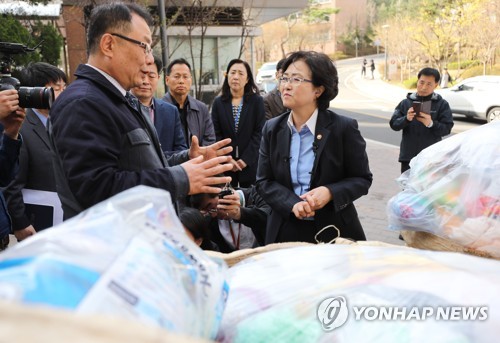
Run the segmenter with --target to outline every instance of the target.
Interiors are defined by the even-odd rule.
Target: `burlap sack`
[[[206,251],[209,256],[220,258],[224,260],[227,264],[230,267],[243,260],[249,257],[263,253],[275,250],[303,246],[311,245],[313,243],[299,242],[289,242],[285,243],[277,243],[271,244],[261,247],[250,249],[244,249],[227,254],[213,251]],[[383,246],[402,247],[377,241],[361,241],[357,242],[339,237],[336,239],[335,244],[359,245],[376,246]]]
[[[4,302],[0,302],[0,342],[30,343],[36,342],[65,343],[69,342],[74,343],[151,343],[176,342],[183,343],[204,342],[208,341],[170,333],[158,327],[145,325],[138,322],[102,316],[78,315],[74,313],[61,310],[44,307],[23,305]]]
[[[440,251],[455,252],[464,253],[476,256],[500,260],[500,259],[493,256],[488,253],[473,249],[467,248],[453,241],[427,232],[408,230],[402,230],[401,233],[405,241],[408,246],[425,250]]]

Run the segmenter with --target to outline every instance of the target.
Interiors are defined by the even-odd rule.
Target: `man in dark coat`
[[[281,114],[288,110],[283,106],[283,102],[281,96],[280,88],[280,84],[279,80],[282,74],[282,66],[285,60],[286,59],[282,59],[277,63],[276,70],[276,78],[278,82],[277,87],[270,92],[264,96],[264,101],[265,113],[266,121]]]
[[[50,142],[46,127],[49,114],[49,109],[26,109],[26,119],[20,131],[23,138],[23,144],[21,148],[19,160],[19,170],[15,178],[5,190],[5,195],[12,220],[12,228],[18,242],[34,234],[38,231],[45,229],[54,225],[54,206],[58,206],[60,211],[60,204],[48,201],[35,207],[27,202],[22,192],[23,190],[31,192],[51,192],[57,202],[56,183],[51,158]],[[21,73],[20,80],[22,85],[32,87],[49,87],[53,88],[55,99],[65,89],[67,80],[65,73],[56,67],[44,62],[30,63]],[[50,197],[50,193],[38,193],[46,200]]]
[[[418,73],[417,90],[415,93],[409,93],[406,98],[399,103],[394,112],[390,120],[390,126],[393,130],[398,131],[403,130],[402,141],[401,140],[399,159],[402,173],[410,168],[410,160],[424,149],[433,144],[442,140],[442,137],[450,134],[452,127],[454,126],[452,113],[447,101],[438,94],[434,93],[435,88],[439,85],[440,77],[439,71],[433,68],[424,68]],[[413,105],[418,102],[420,109],[417,113]]]
[[[158,85],[160,74],[163,68],[162,62],[158,56],[154,56],[154,64],[150,65],[151,70],[144,78],[141,86],[132,88],[132,93],[139,99],[141,110],[147,119],[151,120],[157,132],[161,147],[166,157],[170,156],[176,152],[182,151],[188,148],[184,135],[180,118],[179,113],[176,107],[164,101],[154,98]]]
[[[186,60],[181,58],[173,60],[166,68],[166,86],[169,88],[162,100],[174,105],[178,108],[186,141],[189,146],[192,136],[197,136],[201,146],[206,146],[214,143],[216,138],[211,116],[210,116],[207,105],[200,101],[189,95],[192,83],[191,66]]]
[[[65,218],[69,218],[90,207],[122,191],[138,185],[147,185],[169,191],[173,200],[183,199],[188,195],[202,192],[217,193],[221,190],[214,185],[228,182],[231,178],[215,176],[233,168],[228,164],[221,164],[229,161],[227,155],[232,148],[224,148],[231,140],[222,141],[205,148],[199,146],[196,136],[190,149],[174,155],[166,163],[155,129],[140,111],[136,98],[127,91],[141,84],[143,76],[151,71],[149,67],[154,61],[151,47],[152,39],[149,25],[153,22],[151,16],[144,8],[132,3],[110,3],[95,7],[91,14],[88,29],[88,64],[80,65],[75,74],[77,78],[56,101],[51,111],[49,130],[54,156],[58,193],[62,203]]]
[[[0,187],[5,187],[14,177],[18,168],[18,161],[19,153],[22,142],[19,132],[25,117],[25,111],[17,105],[19,105],[18,94],[16,90],[8,90],[0,91],[0,183]],[[0,251],[6,248],[9,244],[9,235],[11,231],[11,222],[6,203],[4,199],[2,190],[0,190]]]

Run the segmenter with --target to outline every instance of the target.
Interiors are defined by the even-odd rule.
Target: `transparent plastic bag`
[[[500,321],[498,290],[500,286],[500,268],[497,261],[450,253],[425,251],[403,247],[382,247],[354,245],[328,245],[320,244],[272,251],[250,257],[230,268],[228,278],[231,289],[217,340],[221,342],[281,342],[285,343],[320,342],[465,342],[491,342],[491,337],[498,337]],[[325,299],[343,297],[346,301],[346,323],[329,331],[324,329],[321,305]],[[479,314],[477,307],[487,307],[487,318],[472,320],[446,320],[437,316],[438,306],[447,311],[453,307],[472,308]],[[379,317],[371,319],[374,310],[384,309],[396,308],[405,312],[404,319],[400,317]],[[422,315],[423,307],[432,307],[435,313],[426,317],[410,318],[411,309]],[[363,315],[356,316],[363,307],[371,309]]]
[[[500,123],[493,122],[448,138],[425,149],[410,162],[411,169],[403,174],[398,180],[404,190],[388,201],[387,212],[390,228],[396,230],[404,230],[426,231],[441,237],[448,238],[468,248],[485,252],[495,257],[500,257]]]
[[[186,236],[183,228],[174,211],[169,193],[163,190],[144,186],[138,186],[121,193],[91,208],[77,216],[55,227],[43,231],[0,254],[0,295],[5,299],[34,304],[45,304],[85,313],[109,314],[160,326],[173,332],[211,339],[216,335],[222,315],[228,290],[225,278],[227,268],[224,262],[212,260]]]

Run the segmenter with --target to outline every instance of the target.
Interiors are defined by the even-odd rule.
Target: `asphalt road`
[[[395,107],[407,94],[408,90],[382,81],[377,71],[373,80],[368,70],[368,78],[361,77],[361,66],[362,58],[339,61],[336,63],[339,74],[339,95],[331,103],[332,109],[337,113],[354,118],[358,121],[360,130],[367,143],[367,152],[371,170],[373,174],[373,182],[368,194],[355,201],[360,219],[368,239],[402,246],[404,242],[398,239],[399,232],[389,230],[386,209],[388,201],[401,190],[396,181],[400,174],[400,164],[398,163],[399,145],[401,138],[401,132],[393,131],[389,126],[389,121]],[[452,135],[485,123],[480,121],[469,121],[456,116]],[[373,56],[377,67],[383,62],[383,55]],[[369,55],[368,60],[373,57]]]
[[[381,76],[376,68],[373,81],[369,70],[367,71],[368,77],[365,78],[361,76],[361,68],[362,58],[355,58],[353,59],[343,60],[336,62],[339,75],[339,95],[330,103],[333,110],[340,114],[354,118],[358,121],[363,136],[368,139],[393,145],[398,146],[401,139],[401,132],[396,132],[391,130],[388,123],[394,109],[397,105],[406,95],[409,91],[406,89],[389,84],[381,80]],[[476,127],[485,123],[485,121],[477,120],[470,120],[460,116],[454,116],[455,125],[451,133],[454,134]],[[368,61],[373,58],[377,67],[384,63],[383,55],[375,55],[366,57]]]

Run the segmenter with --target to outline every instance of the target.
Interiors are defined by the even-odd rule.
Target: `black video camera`
[[[1,55],[0,62],[0,91],[15,89],[18,91],[19,99],[19,106],[23,108],[27,108],[50,109],[54,100],[54,90],[50,87],[22,87],[19,80],[11,76],[11,65],[13,61],[12,55],[17,54],[31,52],[37,48],[29,48],[21,44],[13,43],[0,42],[0,51]]]

